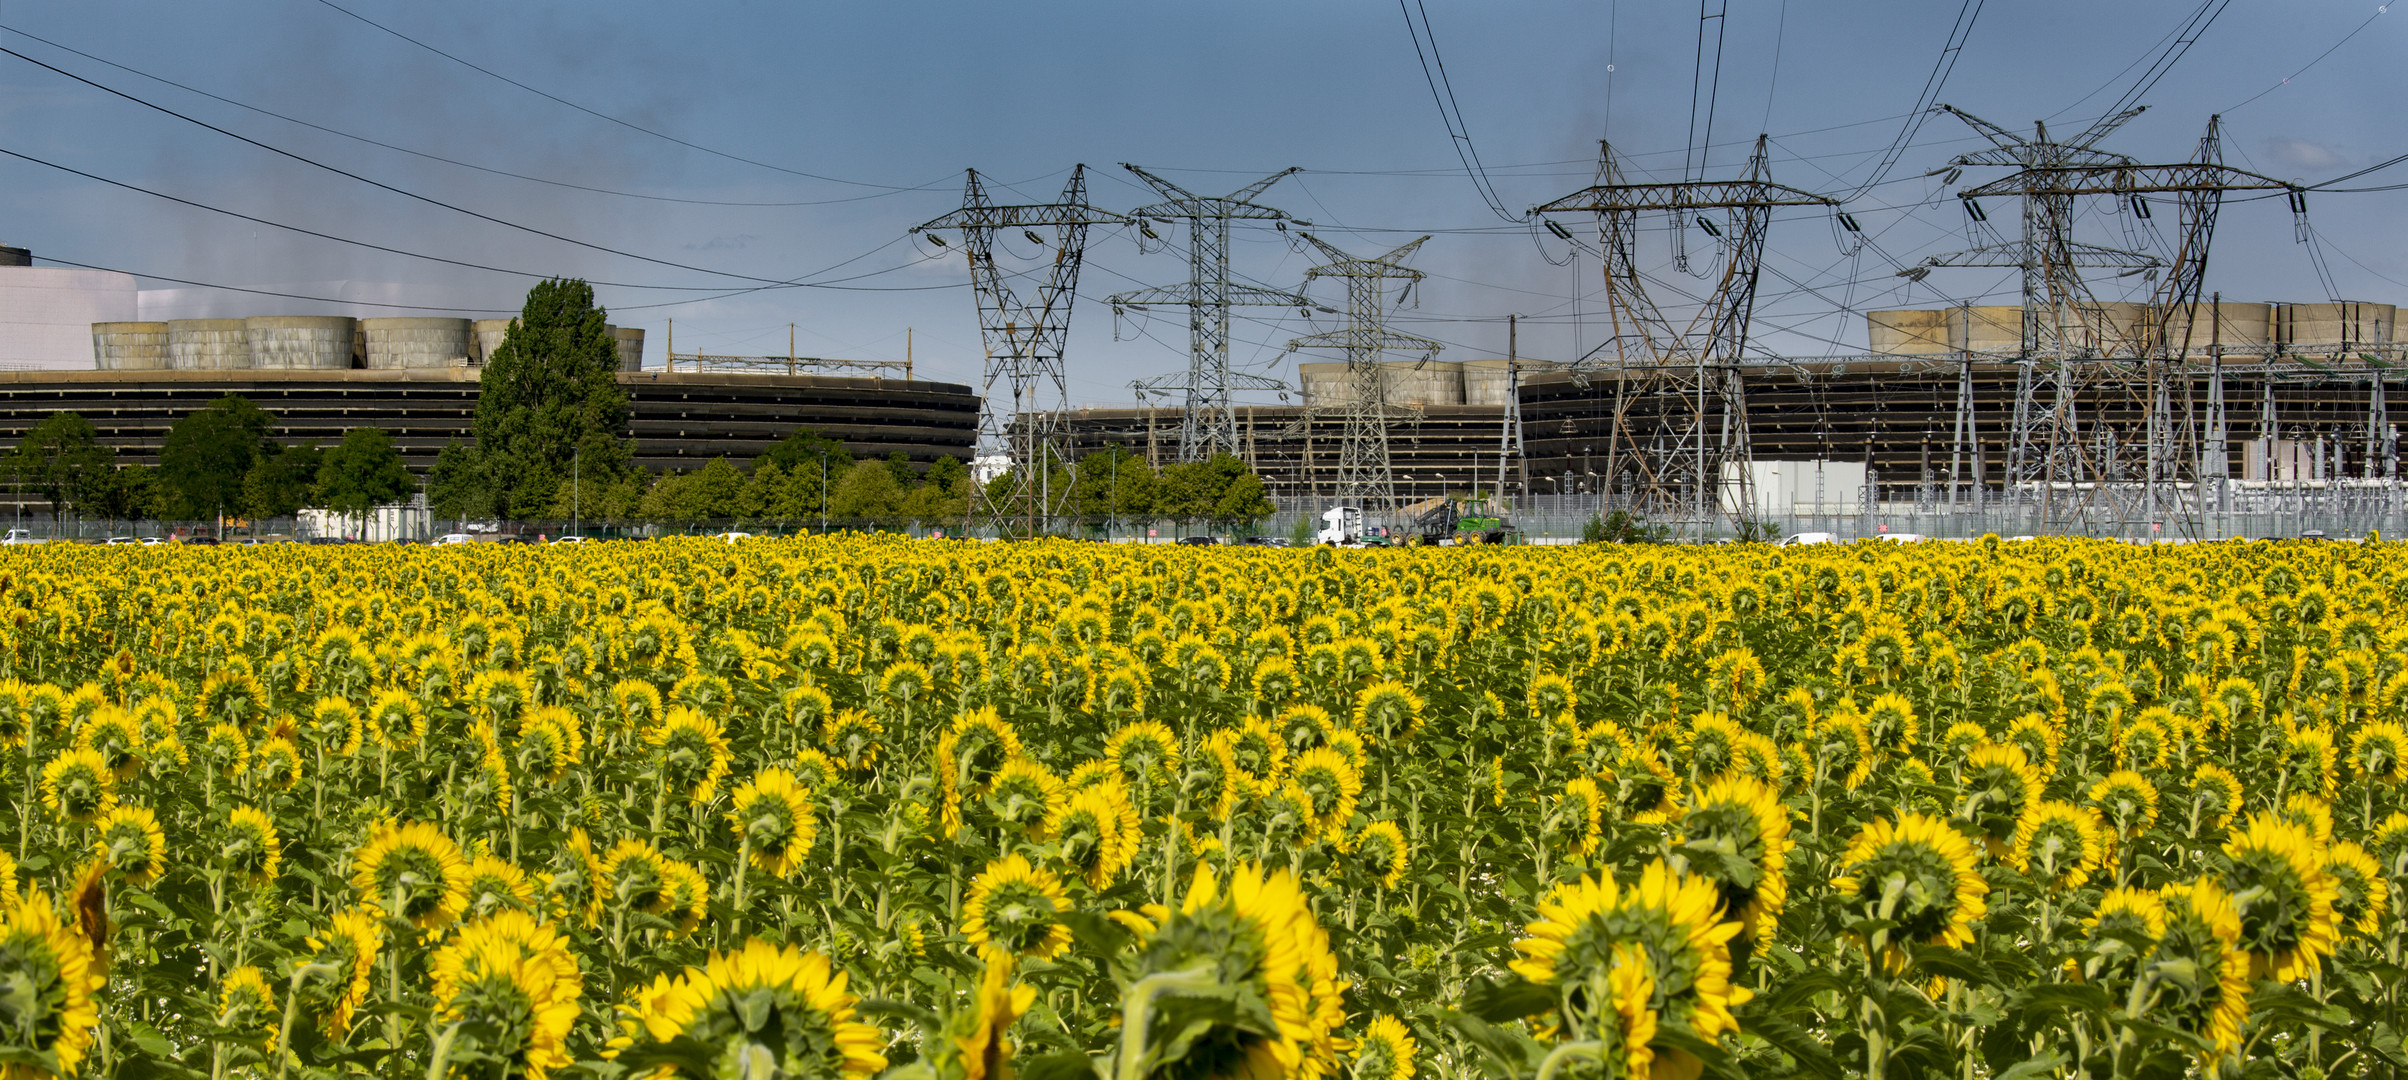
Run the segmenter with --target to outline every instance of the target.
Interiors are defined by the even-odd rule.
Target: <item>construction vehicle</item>
[[[1484,501],[1459,500],[1442,496],[1407,505],[1401,512],[1420,542],[1428,544],[1504,543],[1512,530],[1510,524]]]

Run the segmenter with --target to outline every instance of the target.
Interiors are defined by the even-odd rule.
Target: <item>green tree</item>
[[[440,451],[429,475],[429,499],[432,513],[436,518],[450,520],[491,517],[497,514],[492,487],[485,481],[483,459],[473,444],[448,442]]]
[[[830,514],[832,518],[850,520],[895,518],[901,511],[906,492],[885,462],[865,461],[855,465],[838,480],[830,497]]]
[[[789,473],[808,467],[816,473],[825,455],[830,477],[840,476],[851,467],[854,459],[845,444],[807,427],[797,427],[794,431],[754,459],[753,466],[756,471],[764,464],[774,464]]]
[[[127,465],[107,471],[95,491],[91,509],[94,514],[112,520],[133,520],[156,515],[157,511],[154,507],[156,471],[152,466]]]
[[[744,517],[746,479],[743,473],[721,456],[700,470],[663,476],[644,497],[640,512],[642,516],[660,521],[684,524]]]
[[[1211,517],[1227,526],[1234,527],[1259,521],[1275,512],[1260,476],[1234,456],[1222,454],[1209,463],[1223,480]]]
[[[267,438],[274,417],[239,395],[227,395],[173,423],[163,441],[157,478],[158,512],[169,518],[200,519],[228,511],[239,512],[243,504],[243,484],[256,460],[274,450]]]
[[[98,443],[95,427],[77,412],[55,411],[26,433],[9,457],[9,467],[17,481],[42,496],[50,505],[54,520],[64,512],[87,512],[113,464],[115,449]]]
[[[1080,459],[1076,467],[1075,497],[1079,514],[1092,521],[1142,519],[1152,514],[1157,475],[1141,456],[1118,444],[1114,444]]]
[[[605,483],[629,466],[632,449],[625,435],[630,415],[629,395],[617,379],[617,348],[605,329],[606,312],[595,306],[592,288],[581,280],[557,279],[536,284],[484,368],[473,426],[476,448],[442,476],[446,488],[436,494],[438,505],[466,510],[485,507],[508,516],[539,516],[555,501],[560,481],[576,473]],[[480,488],[481,494],[452,491],[453,484]]]
[[[318,477],[325,457],[315,444],[287,446],[273,452],[264,450],[254,461],[243,482],[241,508],[244,513],[255,518],[286,517],[317,501]]]
[[[371,509],[401,501],[413,488],[413,481],[390,437],[382,428],[362,427],[349,430],[341,442],[325,454],[318,475],[318,493],[322,504],[331,511],[363,518]]]

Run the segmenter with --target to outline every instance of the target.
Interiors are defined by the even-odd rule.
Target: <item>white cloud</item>
[[[2276,161],[2288,166],[2311,170],[2327,170],[2346,165],[2348,158],[2321,143],[2281,136],[2267,140],[2266,152]]]

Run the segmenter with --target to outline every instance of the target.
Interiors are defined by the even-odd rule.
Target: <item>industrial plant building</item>
[[[8,446],[54,411],[72,411],[88,419],[123,464],[154,464],[168,428],[177,420],[230,393],[246,398],[276,417],[271,437],[283,443],[331,446],[356,426],[384,428],[413,471],[428,470],[444,444],[469,441],[484,361],[501,344],[509,320],[268,315],[238,318],[139,321],[134,280],[124,274],[0,265],[0,446]],[[971,458],[979,400],[967,386],[919,380],[742,370],[673,370],[646,364],[644,330],[612,327],[620,358],[618,380],[629,391],[636,464],[655,470],[696,468],[721,455],[742,463],[803,426],[841,441],[857,458],[903,455],[922,465],[942,457]]]

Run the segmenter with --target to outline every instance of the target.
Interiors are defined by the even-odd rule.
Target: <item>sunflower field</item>
[[[805,1077],[821,1080],[1697,1080],[1701,1077],[2395,1077],[2404,1061],[2401,887],[2408,878],[2408,556],[2386,544],[2210,544],[2177,549],[2075,541],[1920,545],[1237,550],[852,538],[418,549],[22,547],[0,552],[0,789],[16,831],[0,859],[0,1077]]]

